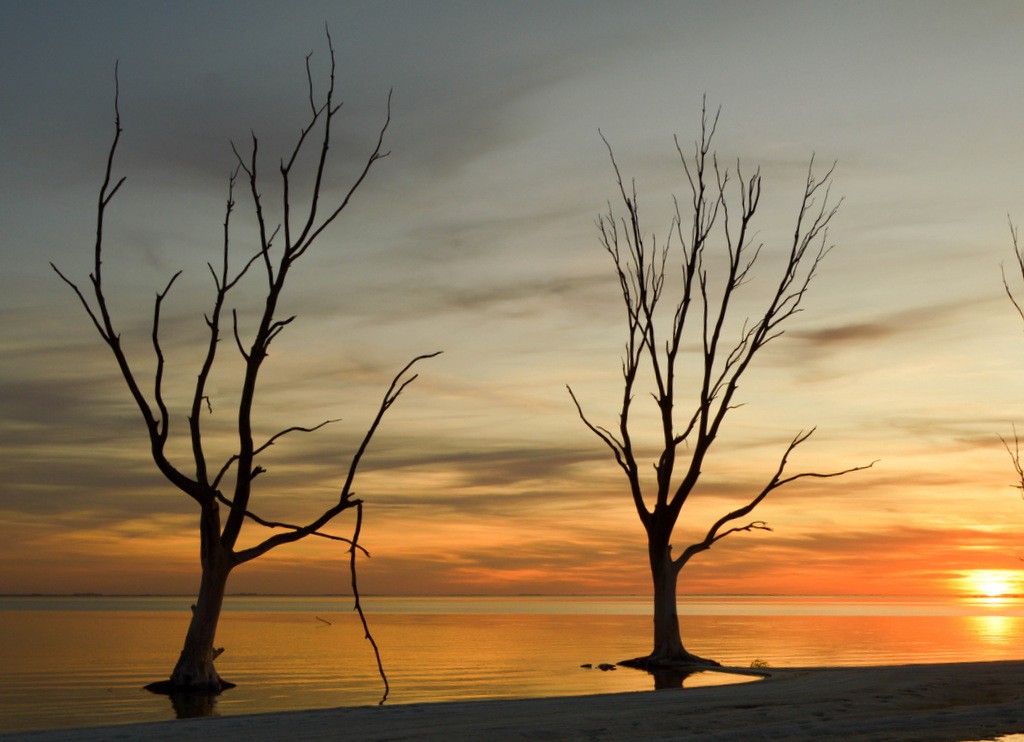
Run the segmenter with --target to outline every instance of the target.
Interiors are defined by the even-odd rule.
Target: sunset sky
[[[736,535],[695,559],[682,573],[680,592],[927,594],[973,590],[969,575],[983,569],[1023,593],[1024,509],[1001,438],[1024,426],[1024,327],[1003,292],[999,267],[1013,260],[1007,217],[1024,223],[1024,7],[1018,2],[344,2],[15,2],[0,4],[0,524],[0,593],[191,593],[199,582],[196,508],[155,473],[141,423],[104,345],[49,261],[83,283],[89,273],[96,197],[113,128],[114,65],[119,59],[123,144],[114,170],[128,179],[110,209],[106,284],[127,349],[148,382],[153,359],[147,336],[154,295],[178,269],[185,270],[165,308],[172,404],[183,415],[212,288],[205,262],[217,260],[233,140],[243,146],[255,131],[269,176],[307,119],[306,55],[320,84],[326,69],[325,20],[336,43],[343,108],[327,190],[336,194],[370,150],[394,89],[388,150],[348,209],[293,274],[284,310],[299,317],[273,347],[257,407],[260,434],[337,417],[343,422],[274,447],[252,504],[263,516],[301,522],[335,498],[348,460],[390,378],[411,356],[440,349],[382,424],[355,488],[367,503],[361,585],[371,594],[648,593],[645,539],[617,466],[577,417],[565,386],[570,383],[596,423],[615,425],[625,313],[594,222],[617,190],[599,128],[639,191],[653,228],[663,233],[673,195],[688,196],[672,135],[688,147],[699,133],[701,95],[722,112],[715,146],[724,164],[763,169],[759,231],[766,252],[746,293],[755,307],[791,234],[808,161],[838,162],[833,192],[846,198],[829,236],[835,244],[796,319],[753,367],[674,539],[680,550],[765,482],[794,434],[818,426],[791,461],[791,471],[841,469],[879,460],[871,470],[779,490],[755,513],[775,530]],[[244,566],[233,574],[228,592],[341,593],[348,581],[340,545],[304,541]],[[213,420],[230,422],[233,376],[226,372],[213,391]],[[245,255],[252,204],[238,195],[236,249]]]

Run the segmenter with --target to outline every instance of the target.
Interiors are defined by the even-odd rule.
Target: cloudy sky
[[[184,271],[164,310],[172,404],[183,414],[212,289],[205,263],[217,259],[232,149],[257,134],[268,175],[295,140],[309,110],[303,57],[324,83],[327,22],[336,44],[342,114],[326,191],[337,195],[371,149],[394,90],[388,150],[348,209],[293,274],[285,309],[299,317],[274,346],[257,406],[261,433],[342,417],[342,423],[275,447],[253,504],[266,517],[300,521],[332,501],[352,450],[392,374],[415,354],[439,350],[381,427],[356,487],[366,503],[364,590],[381,593],[647,593],[644,536],[616,466],[578,419],[564,386],[571,384],[595,421],[614,425],[624,327],[617,286],[594,223],[617,190],[599,128],[638,188],[656,233],[667,224],[672,195],[688,195],[672,136],[688,146],[698,134],[702,95],[722,113],[715,144],[723,163],[762,168],[764,193],[758,225],[765,256],[743,306],[756,307],[792,230],[809,157],[837,165],[833,192],[846,198],[829,237],[836,243],[795,322],[754,366],[675,538],[681,548],[765,481],[792,435],[818,426],[792,461],[792,471],[838,469],[879,460],[873,469],[836,480],[809,481],[775,493],[757,512],[775,531],[736,535],[693,561],[681,576],[684,593],[945,593],[972,588],[963,578],[984,569],[1016,576],[1024,512],[1000,438],[1024,423],[1022,325],[1001,289],[1000,266],[1012,259],[1007,216],[1024,221],[1023,9],[1019,3],[636,2],[14,2],[0,4],[0,318],[0,592],[191,592],[197,582],[198,550],[193,503],[161,480],[148,459],[141,421],[86,316],[47,262],[82,282],[89,273],[97,191],[113,129],[114,64],[119,61],[123,137],[115,172],[128,178],[110,210],[106,254],[107,288],[127,349],[146,379],[153,364],[147,335],[153,296],[176,270]],[[303,542],[237,570],[230,591],[344,593],[347,579],[339,547]],[[213,391],[211,425],[230,424],[233,358]],[[236,245],[240,255],[251,250],[252,205],[239,196]]]

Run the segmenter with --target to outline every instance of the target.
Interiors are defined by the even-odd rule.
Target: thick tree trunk
[[[181,654],[170,678],[171,685],[177,688],[200,691],[218,692],[233,685],[223,680],[216,671],[214,663],[217,653],[214,647],[215,636],[223,602],[229,570],[219,565],[204,566],[198,599],[192,610],[192,617]]]
[[[679,569],[673,563],[670,546],[666,540],[649,534],[649,554],[654,594],[653,605],[653,647],[650,655],[626,661],[619,664],[650,670],[693,665],[718,665],[714,661],[702,658],[687,651],[682,643],[677,608],[677,581]]]
[[[653,598],[653,646],[650,658],[651,662],[674,662],[687,659],[690,655],[684,649],[681,639],[677,609],[677,582],[678,572],[672,563],[670,548],[666,547],[658,553],[651,555],[651,565],[654,597]]]
[[[229,574],[234,565],[229,552],[220,544],[220,522],[216,504],[204,509],[201,518],[201,553],[202,575],[197,601],[192,607],[192,615],[182,651],[169,679],[145,686],[149,691],[164,693],[217,693],[235,685],[220,678],[213,662],[220,652],[213,647]]]

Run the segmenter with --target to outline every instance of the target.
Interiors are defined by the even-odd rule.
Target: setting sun
[[[1019,572],[1011,570],[969,570],[964,573],[960,581],[964,589],[971,594],[992,598],[1005,596],[1017,593],[1017,587],[1019,579]]]

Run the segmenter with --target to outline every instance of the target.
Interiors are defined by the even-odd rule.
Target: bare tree
[[[346,543],[350,554],[356,608],[360,611],[354,565],[360,528],[363,502],[352,489],[357,469],[384,416],[416,376],[410,372],[414,364],[438,353],[416,356],[391,381],[362,440],[352,456],[338,496],[319,516],[301,525],[261,518],[251,503],[256,479],[267,470],[258,463],[262,454],[290,434],[313,432],[334,421],[287,427],[261,441],[254,437],[253,411],[258,379],[271,344],[296,317],[277,315],[289,272],[345,209],[375,163],[389,154],[381,149],[390,120],[390,103],[374,147],[348,188],[334,201],[325,204],[322,195],[334,122],[341,106],[335,101],[335,55],[329,32],[330,74],[324,101],[316,102],[309,54],[306,58],[310,113],[288,158],[280,160],[281,222],[274,226],[262,199],[255,133],[247,157],[232,145],[238,164],[229,181],[219,265],[208,264],[215,288],[212,306],[204,317],[209,332],[182,432],[190,454],[187,461],[174,461],[167,451],[173,417],[165,397],[165,357],[160,338],[161,308],[180,272],[176,273],[155,298],[151,335],[155,366],[151,390],[147,392],[126,352],[108,306],[103,279],[104,223],[108,208],[126,179],[113,176],[114,160],[122,132],[118,102],[119,90],[115,89],[115,130],[99,195],[91,288],[84,291],[51,263],[54,270],[73,289],[100,336],[111,351],[130,394],[141,413],[147,432],[150,451],[157,468],[172,485],[194,500],[199,510],[201,583],[182,651],[169,680],[146,686],[155,691],[182,690],[216,692],[233,685],[220,677],[213,662],[221,650],[213,646],[228,578],[232,570],[276,548],[313,535]],[[211,461],[204,436],[204,417],[213,412],[207,388],[224,331],[229,332],[243,364],[236,415],[237,450],[222,461]],[[259,238],[254,250],[236,263],[232,259],[230,224],[235,207],[234,189],[241,178],[251,198]],[[254,332],[246,339],[238,309],[229,304],[229,296],[248,274],[262,275],[262,307],[253,318]],[[296,203],[292,171],[296,161],[309,149],[314,164],[308,199],[303,205]],[[355,528],[350,539],[326,532],[322,529],[346,510],[355,511]],[[237,545],[246,522],[274,531],[244,549]]]
[[[583,424],[608,447],[626,478],[633,503],[646,533],[654,596],[654,632],[652,653],[625,664],[648,667],[710,662],[686,651],[681,640],[677,611],[677,577],[688,561],[726,537],[741,531],[770,530],[765,522],[746,518],[771,492],[800,478],[838,476],[867,467],[857,467],[829,473],[785,473],[789,457],[814,431],[799,432],[786,447],[770,480],[743,505],[714,521],[703,538],[672,555],[673,532],[682,509],[697,487],[707,456],[729,411],[737,407],[737,386],[759,351],[782,334],[784,323],[799,312],[809,286],[828,250],[827,228],[839,207],[829,196],[834,165],[820,178],[815,176],[811,159],[791,245],[761,314],[736,324],[739,291],[748,281],[762,251],[751,226],[762,194],[760,170],[745,178],[738,162],[734,174],[721,166],[711,147],[719,115],[710,120],[705,106],[702,113],[701,135],[689,157],[676,141],[676,148],[692,194],[687,219],[677,199],[668,234],[660,239],[649,233],[641,217],[635,183],[625,184],[611,147],[605,138],[625,215],[617,215],[611,206],[597,221],[602,245],[612,259],[626,310],[627,334],[622,369],[624,384],[618,423],[614,430],[591,422],[570,387],[569,391]],[[654,403],[660,452],[653,462],[653,481],[642,473],[646,465],[633,413],[635,396],[647,384]],[[711,237],[717,227],[721,247],[711,247]],[[669,256],[682,257],[677,271]],[[674,297],[664,305],[667,290]]]

